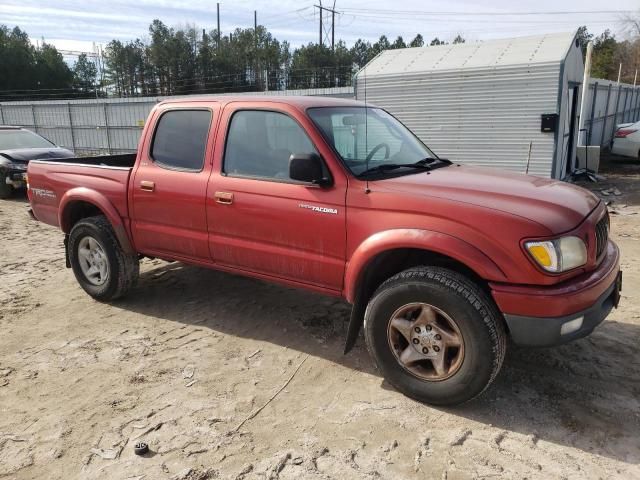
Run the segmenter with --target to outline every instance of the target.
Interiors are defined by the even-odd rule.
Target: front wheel
[[[76,278],[81,287],[90,295],[97,300],[104,301],[114,300],[126,294],[136,283],[139,273],[139,263],[137,255],[127,254],[121,247],[110,224],[104,216],[100,215],[83,219],[74,225],[69,236],[68,246],[70,263]]]
[[[483,392],[493,380],[501,368],[506,348],[506,335],[503,323],[495,306],[481,289],[460,273],[438,267],[417,267],[402,272],[385,281],[374,294],[365,312],[365,337],[370,352],[387,381],[408,396],[420,401],[437,405],[454,405],[468,401]]]

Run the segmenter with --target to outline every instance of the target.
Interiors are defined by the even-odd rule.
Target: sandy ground
[[[640,284],[640,165],[621,163],[597,188],[604,199],[613,200],[612,235],[622,249],[625,281],[621,307],[590,337],[559,348],[530,350],[511,348],[497,382],[479,399],[456,409],[433,408],[411,401],[391,389],[376,372],[361,339],[351,355],[341,354],[349,307],[340,301],[265,283],[173,263],[144,261],[139,285],[129,297],[112,305],[96,303],[79,288],[70,270],[64,269],[62,237],[56,229],[28,220],[24,198],[0,202],[0,477],[18,479],[127,479],[382,478],[458,479],[483,478],[535,479],[640,478],[640,302],[636,293]],[[144,438],[152,449],[145,457],[134,456],[133,445]],[[606,190],[616,187],[621,195]]]

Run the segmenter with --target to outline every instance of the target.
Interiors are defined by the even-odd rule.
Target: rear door
[[[170,104],[158,110],[152,120],[153,135],[148,135],[141,150],[141,157],[130,186],[130,199],[132,206],[132,235],[138,251],[163,258],[194,260],[210,262],[206,212],[206,193],[208,178],[211,171],[211,160],[214,141],[212,133],[218,110],[217,106],[207,103],[207,107],[192,107],[176,108]]]
[[[292,153],[317,153],[326,159],[331,153],[313,131],[314,139],[307,132],[311,127],[306,116],[293,107],[285,104],[264,104],[258,109],[241,102],[235,102],[226,106],[222,116],[216,149],[215,162],[207,195],[209,203],[208,211],[211,253],[216,263],[273,277],[314,285],[326,289],[341,290],[344,272],[346,235],[345,210],[346,178],[337,166],[326,164],[327,174],[333,178],[333,186],[320,187],[291,180],[288,174],[288,162]]]

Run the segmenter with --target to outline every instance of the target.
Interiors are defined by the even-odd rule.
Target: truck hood
[[[74,157],[73,152],[63,148],[53,146],[50,148],[36,148],[20,149],[0,150],[0,156],[4,157],[15,163],[27,163],[31,160],[45,160],[61,158],[67,158]]]
[[[546,227],[553,235],[571,230],[581,223],[598,204],[599,198],[583,188],[564,182],[488,168],[452,165],[434,170],[429,173],[411,174],[374,183],[381,190],[390,190],[402,192],[406,194],[440,198],[496,210],[528,219]]]

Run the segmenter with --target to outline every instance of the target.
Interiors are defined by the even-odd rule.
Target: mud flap
[[[64,238],[65,258],[65,264],[66,268],[71,268],[70,258],[69,256],[68,245],[69,235],[65,234]]]
[[[364,316],[366,308],[366,302],[362,300],[360,292],[356,297],[355,301],[352,307],[345,345],[343,354],[346,354],[355,346],[360,330],[364,322]]]
[[[616,279],[616,284],[614,288],[614,292],[613,305],[617,310],[618,307],[621,295],[622,287],[622,271],[620,271]]]

